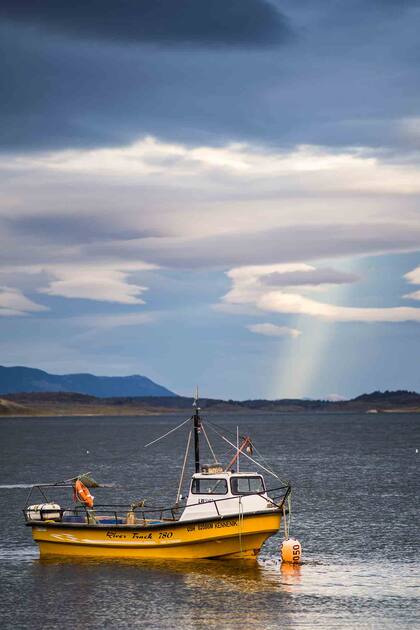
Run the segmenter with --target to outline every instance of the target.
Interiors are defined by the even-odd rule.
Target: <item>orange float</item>
[[[289,539],[283,541],[281,547],[281,558],[284,563],[298,564],[301,562],[302,550],[300,542],[296,539],[292,538],[287,538]]]
[[[75,498],[76,499],[85,504],[88,508],[93,508],[94,498],[91,494],[88,488],[77,478],[74,488]]]

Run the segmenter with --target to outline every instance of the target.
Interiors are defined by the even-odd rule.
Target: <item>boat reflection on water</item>
[[[216,630],[227,628],[246,630],[277,627],[291,627],[296,609],[295,596],[289,592],[293,587],[286,583],[279,566],[279,560],[274,557],[255,562],[241,560],[157,561],[138,561],[99,559],[81,559],[52,556],[32,562],[32,582],[36,585],[42,584],[42,591],[48,593],[48,602],[54,602],[54,613],[59,620],[62,607],[66,615],[67,627],[117,627],[146,627],[151,629],[167,627],[180,627],[190,630],[201,628]],[[92,626],[92,610],[95,615]]]
[[[87,577],[92,578],[96,571],[122,574],[126,576],[134,573],[138,580],[148,581],[153,574],[175,579],[181,577],[184,584],[190,588],[207,590],[214,592],[226,590],[247,593],[251,593],[280,591],[289,592],[300,583],[300,565],[287,565],[274,558],[268,558],[255,561],[247,560],[226,561],[220,560],[161,560],[134,561],[125,559],[111,560],[104,558],[70,558],[59,556],[40,557],[35,563],[41,567],[54,565],[56,570],[68,573],[75,569],[74,574],[80,575],[83,582]]]

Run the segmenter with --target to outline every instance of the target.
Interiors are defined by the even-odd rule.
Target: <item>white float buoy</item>
[[[289,538],[282,541],[281,550],[281,556],[282,562],[288,563],[297,564],[301,562],[302,553],[302,549],[301,544],[297,539],[293,538]]]

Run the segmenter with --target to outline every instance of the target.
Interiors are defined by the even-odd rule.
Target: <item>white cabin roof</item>
[[[251,476],[262,476],[261,473],[253,471],[245,471],[237,472],[227,471],[223,471],[223,472],[207,474],[202,472],[200,473],[195,473],[191,476],[194,478],[206,478],[204,479],[211,478],[218,479],[223,478],[228,479],[233,476],[245,476],[243,477]]]

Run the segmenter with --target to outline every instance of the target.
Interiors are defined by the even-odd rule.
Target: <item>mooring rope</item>
[[[238,520],[239,535],[239,539],[240,555],[242,556],[243,552],[242,543],[242,530],[244,518],[244,512],[242,504],[242,498],[240,495],[239,499]]]
[[[283,513],[284,525],[285,539],[287,540],[289,536],[288,533],[287,518],[285,505],[283,505]]]

